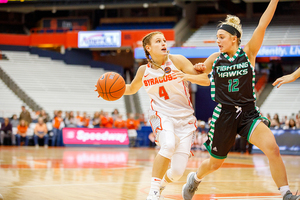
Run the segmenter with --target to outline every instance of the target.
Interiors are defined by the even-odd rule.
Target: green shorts
[[[218,159],[225,159],[228,153],[234,144],[237,133],[242,137],[246,138],[249,142],[251,135],[256,127],[260,122],[264,122],[268,127],[270,124],[269,120],[261,116],[259,112],[257,107],[255,107],[254,103],[250,103],[245,106],[241,107],[224,105],[218,104],[215,108],[213,114],[209,132],[208,133],[208,140],[204,143],[210,155]]]

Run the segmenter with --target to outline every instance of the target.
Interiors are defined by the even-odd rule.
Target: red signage
[[[127,145],[129,144],[129,140],[128,136],[127,129],[116,129],[94,128],[64,128],[63,131],[63,141],[65,145],[119,145]]]

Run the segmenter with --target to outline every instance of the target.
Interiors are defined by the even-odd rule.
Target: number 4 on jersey
[[[159,86],[159,95],[160,97],[164,97],[166,101],[168,98],[169,100],[169,96],[164,87],[165,86],[161,86],[160,88]]]

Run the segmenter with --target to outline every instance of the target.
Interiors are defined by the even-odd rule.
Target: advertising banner
[[[280,129],[271,129],[272,133],[274,134],[275,138],[280,150],[281,154],[300,155],[300,130],[286,129],[288,130]],[[262,152],[255,146],[253,146],[253,152]]]
[[[295,45],[293,46],[262,46],[259,51],[257,55],[257,57],[300,57],[300,46]],[[209,57],[212,53],[219,52],[219,48],[217,47],[170,47],[172,48],[167,48],[169,49],[171,54],[180,54],[188,58],[205,58]],[[135,59],[145,59],[145,54],[143,48],[135,48]]]
[[[124,145],[128,146],[129,142],[128,134],[127,129],[117,129],[95,128],[63,128],[63,142],[66,146],[75,145],[121,145],[125,146]]]
[[[79,31],[78,36],[78,47],[81,48],[113,48],[120,47],[121,45],[121,31]]]

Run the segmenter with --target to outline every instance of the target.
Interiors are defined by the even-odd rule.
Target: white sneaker
[[[0,193],[0,200],[3,200],[4,199],[2,195]]]
[[[39,145],[35,145],[35,148],[39,148]]]
[[[152,194],[154,195],[148,195],[147,199],[145,200],[162,200],[165,198],[159,194],[157,195]]]

